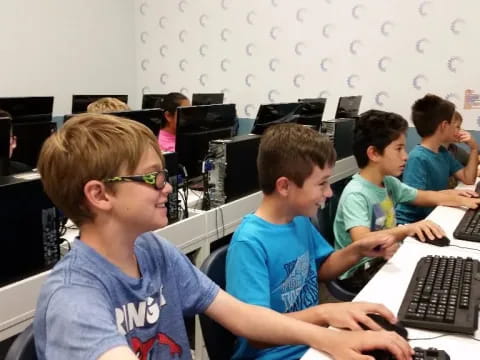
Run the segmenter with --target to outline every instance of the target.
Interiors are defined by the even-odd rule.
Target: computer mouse
[[[445,246],[449,246],[450,244],[450,240],[448,237],[444,236],[439,238],[429,239],[429,238],[425,236],[425,243],[430,244],[436,246],[444,247]],[[420,241],[417,236],[415,236],[413,237]]]
[[[386,331],[393,331],[395,332],[407,340],[408,336],[408,332],[405,328],[401,322],[394,324],[390,323],[387,319],[382,316],[378,314],[371,313],[366,315],[368,316],[378,324]],[[375,360],[395,360],[395,358],[389,351],[385,350],[374,350],[366,352],[362,354],[371,356],[375,358]],[[363,329],[367,330],[369,329],[366,325],[361,325]]]
[[[394,331],[405,339],[407,340],[408,336],[408,332],[404,326],[401,322],[399,322],[395,324],[390,323],[387,319],[382,316],[378,314],[370,313],[371,314],[367,314],[367,315],[385,330],[388,331]],[[368,330],[369,328],[363,324],[361,325],[363,329]]]

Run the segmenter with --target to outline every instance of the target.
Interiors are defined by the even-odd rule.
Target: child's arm
[[[396,237],[381,231],[370,232],[370,233],[362,239],[351,244],[340,250],[333,252],[322,264],[318,272],[319,280],[324,281],[334,279],[349,269],[360,261],[364,257],[383,257],[390,258],[398,247]]]
[[[205,312],[211,318],[238,336],[242,336],[257,342],[275,345],[286,344],[305,344],[318,350],[328,352],[335,360],[351,359],[358,360],[366,358],[360,352],[375,349],[386,349],[392,352],[397,359],[402,360],[411,359],[412,350],[406,341],[398,335],[392,332],[380,331],[335,331],[317,326],[285,316],[267,308],[245,304],[237,300],[221,290]]]
[[[470,154],[467,163],[465,167],[457,171],[454,175],[456,178],[466,184],[470,185],[475,183],[477,175],[478,159],[478,147],[476,142],[469,133],[463,130],[460,130],[459,135],[459,141],[460,141],[466,144],[470,147]]]
[[[100,360],[138,360],[138,358],[132,351],[128,346],[120,346],[109,350],[97,359]]]
[[[431,207],[441,205],[445,206],[464,207],[468,208],[473,209],[477,208],[480,203],[480,198],[474,197],[462,196],[459,192],[455,190],[433,191],[426,191],[418,190],[416,198],[411,203],[417,206]]]

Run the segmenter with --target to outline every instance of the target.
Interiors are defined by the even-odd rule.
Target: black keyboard
[[[454,232],[454,237],[458,239],[476,242],[480,242],[480,208],[475,209],[471,209],[467,210]],[[480,193],[480,182],[478,182],[475,189],[476,193]]]
[[[473,334],[478,326],[478,315],[480,299],[480,261],[468,258],[437,256],[428,256],[420,259],[417,265],[401,305],[398,316],[404,325],[423,329]]]
[[[449,360],[450,358],[448,354],[445,351],[436,349],[436,348],[423,349],[418,347],[414,348],[415,353],[412,358],[412,360]]]

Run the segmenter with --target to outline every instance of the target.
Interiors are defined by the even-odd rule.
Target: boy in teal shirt
[[[439,191],[448,189],[449,176],[453,176],[465,184],[474,184],[477,176],[478,154],[477,144],[468,132],[460,129],[459,122],[455,121],[455,108],[454,104],[435,95],[429,94],[416,101],[412,107],[412,119],[418,133],[422,139],[421,144],[416,146],[410,153],[403,176],[404,183],[418,189]],[[432,211],[433,207],[420,208],[412,204],[400,204],[397,210],[399,223],[411,223],[425,218]],[[471,148],[467,163],[464,167],[442,144],[462,142]]]
[[[408,127],[407,121],[397,114],[374,110],[370,110],[360,116],[355,129],[353,151],[360,170],[345,188],[340,199],[334,223],[335,249],[342,249],[374,232],[390,234],[396,237],[397,243],[407,236],[415,236],[423,242],[426,237],[431,239],[445,235],[443,230],[436,224],[428,220],[421,221],[403,226],[397,226],[395,207],[398,203],[407,203],[419,206],[434,206],[439,205],[476,207],[480,200],[461,195],[461,193],[452,191],[438,192],[418,190],[401,182],[397,178],[403,171],[407,158],[405,147],[405,134]],[[339,277],[342,286],[357,293],[380,267],[384,263],[365,257]]]

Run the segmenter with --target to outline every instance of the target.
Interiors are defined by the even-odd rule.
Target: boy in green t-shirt
[[[424,220],[402,226],[397,226],[395,206],[400,203],[409,203],[419,206],[432,206],[443,205],[476,208],[480,202],[475,193],[470,191],[447,190],[438,192],[417,190],[403,183],[395,177],[401,176],[408,156],[405,149],[407,121],[399,115],[377,110],[370,110],[361,115],[356,126],[354,136],[353,152],[360,169],[345,188],[340,199],[334,223],[335,249],[341,249],[375,231],[381,231],[394,235],[400,243],[406,236],[415,236],[421,241],[443,236],[444,233],[440,226],[428,220]],[[340,276],[342,286],[357,293],[384,263],[370,258],[363,258],[360,262]]]

